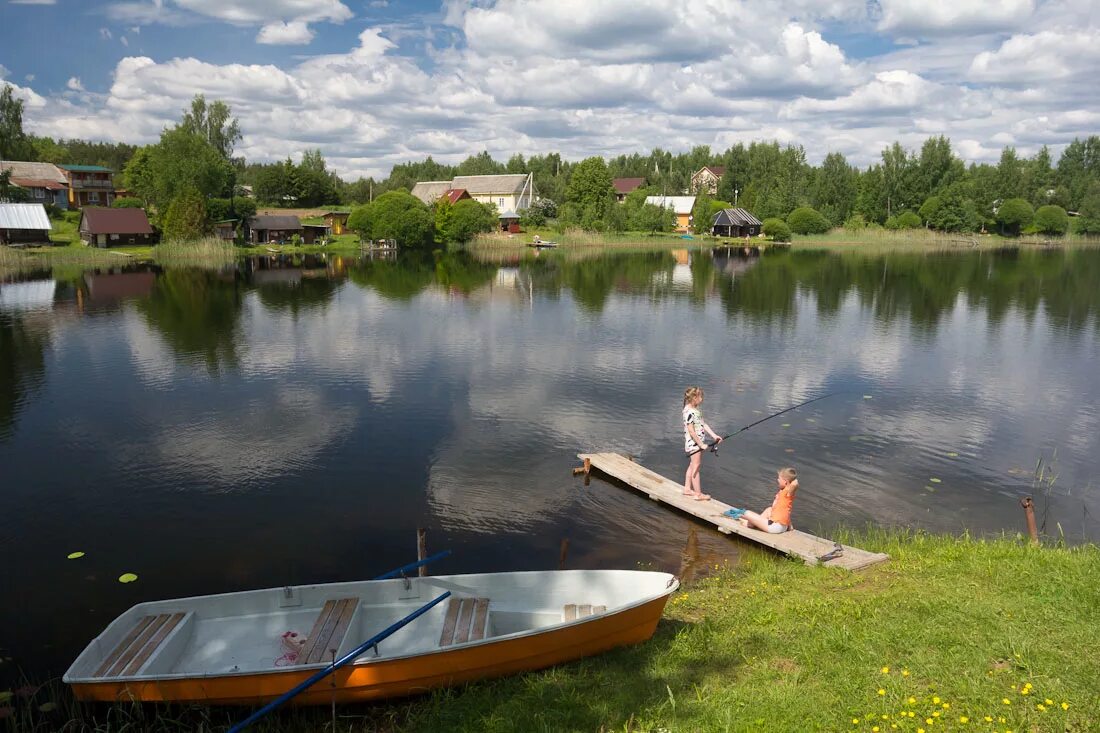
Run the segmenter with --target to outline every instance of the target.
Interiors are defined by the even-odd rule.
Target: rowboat
[[[275,699],[402,620],[407,624],[293,699],[293,704],[310,705],[363,701],[416,694],[433,688],[542,668],[646,640],[653,634],[668,597],[679,586],[675,576],[658,572],[614,570],[573,570],[416,577],[277,588],[141,603],[123,613],[86,647],[62,677],[79,700],[173,702],[255,706]]]
[[[528,243],[528,246],[538,248],[553,248],[558,246],[558,243],[555,241],[549,241],[537,240]]]

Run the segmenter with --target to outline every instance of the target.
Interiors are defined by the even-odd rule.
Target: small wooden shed
[[[49,243],[49,237],[51,226],[49,219],[42,204],[16,203],[0,203],[0,244],[29,243]]]
[[[81,238],[87,244],[102,248],[113,246],[152,244],[156,242],[156,236],[144,210],[139,208],[123,208],[83,207],[78,231]]]
[[[347,232],[347,222],[350,216],[350,212],[340,212],[332,211],[324,214],[323,219],[324,224],[330,229],[332,235],[341,235]]]
[[[743,208],[726,208],[715,214],[712,224],[712,232],[715,236],[734,237],[748,237],[758,235],[761,231],[762,222]]]
[[[274,242],[283,243],[295,235],[304,236],[303,227],[298,217],[293,215],[257,215],[248,219],[248,240],[255,244]]]

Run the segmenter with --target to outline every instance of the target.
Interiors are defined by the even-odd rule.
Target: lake
[[[134,266],[94,270],[70,267],[0,279],[0,650],[35,679],[62,672],[78,651],[118,613],[143,600],[370,577],[415,559],[417,527],[428,527],[428,551],[454,550],[435,570],[442,573],[557,568],[562,540],[569,539],[566,567],[678,569],[690,534],[708,558],[736,558],[742,546],[607,480],[572,478],[578,451],[620,450],[677,481],[684,475],[680,410],[685,386],[703,386],[705,419],[724,434],[816,395],[839,393],[752,428],[703,461],[703,489],[731,504],[761,509],[772,500],[776,468],[796,465],[802,478],[793,518],[800,528],[827,534],[838,527],[905,526],[946,533],[1013,534],[1026,529],[1018,498],[1032,493],[1047,534],[1073,544],[1100,538],[1100,378],[1100,249],[870,254],[793,251],[747,256],[735,251],[508,252],[478,259],[462,253],[370,258],[318,256],[255,258],[223,270]],[[1049,479],[1034,487],[1036,462],[1043,461]]]

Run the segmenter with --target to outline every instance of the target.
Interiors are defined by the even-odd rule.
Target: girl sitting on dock
[[[780,469],[777,474],[778,490],[771,506],[760,514],[747,510],[731,509],[727,514],[736,517],[740,523],[770,533],[779,534],[791,530],[791,521],[790,517],[794,498],[798,489],[797,470],[791,467]]]
[[[693,496],[696,501],[705,501],[711,499],[710,495],[702,493],[700,485],[700,471],[703,452],[708,447],[705,441],[705,433],[709,433],[715,440],[715,446],[724,440],[704,421],[699,406],[703,400],[704,394],[702,389],[697,386],[692,386],[685,389],[683,415],[685,451],[689,458],[689,465],[686,472],[683,494],[687,496]]]

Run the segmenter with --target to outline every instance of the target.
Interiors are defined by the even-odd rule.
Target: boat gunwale
[[[412,577],[407,580],[426,581],[477,576],[509,575],[516,576],[539,574],[610,572],[623,573],[647,573],[666,576],[671,579],[661,592],[643,597],[623,606],[617,606],[615,610],[545,626],[424,651],[383,657],[359,658],[349,664],[350,668],[448,653],[540,634],[611,618],[672,594],[681,586],[679,576],[658,571],[607,569],[579,569],[560,571],[524,571]],[[330,666],[329,662],[230,671],[215,673],[203,672],[145,675],[138,674],[107,677],[71,677],[70,671],[87,649],[114,625],[136,609],[147,604],[178,602],[238,595],[245,593],[279,591],[283,588],[267,588],[248,591],[233,591],[225,593],[137,603],[117,617],[87,644],[63,675],[62,683],[73,685],[89,685],[197,679],[211,679],[258,675],[286,675],[306,670],[313,671]],[[349,581],[291,587],[317,589],[327,587],[363,583],[404,582],[402,578],[381,580]],[[361,601],[357,610],[363,606]]]

